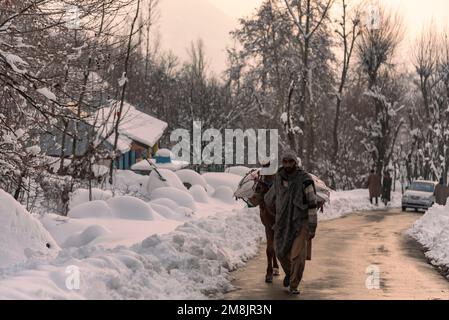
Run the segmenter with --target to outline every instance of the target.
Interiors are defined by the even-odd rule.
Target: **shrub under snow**
[[[68,217],[76,219],[91,218],[97,218],[112,217],[111,209],[105,201],[101,200],[97,200],[95,201],[83,203],[79,205],[72,208],[69,212]]]
[[[161,180],[158,173],[152,170],[148,180],[146,182],[145,188],[147,193],[150,194],[156,189],[166,187],[170,187],[178,189],[182,191],[187,191],[187,190],[180,179],[173,171],[165,169],[158,170],[161,175],[166,181]]]
[[[239,184],[242,179],[242,177],[238,175],[229,173],[204,173],[203,176],[207,183],[215,189],[222,186],[226,186],[232,189],[234,193],[237,189]]]
[[[151,200],[157,199],[164,198],[172,200],[180,206],[189,208],[195,211],[196,209],[196,205],[194,200],[191,194],[187,190],[183,191],[176,188],[170,187],[162,187],[164,188],[159,188],[155,190],[151,193]]]
[[[69,206],[70,208],[71,209],[81,204],[89,202],[89,190],[85,189],[77,189],[72,193]],[[92,191],[92,200],[103,200],[105,201],[111,198],[112,198],[112,192],[108,191],[100,190],[102,189],[93,188]]]
[[[127,196],[118,197],[112,198],[107,202],[111,209],[112,213],[114,217],[122,219],[139,220],[146,220],[150,221],[155,220],[160,220],[161,218],[157,213],[153,211],[151,207],[146,203],[138,198]]]
[[[175,172],[175,173],[180,179],[183,183],[190,184],[191,186],[196,185],[200,185],[206,189],[208,185],[206,181],[203,176],[192,170],[187,169],[183,169],[181,170]]]
[[[200,185],[193,185],[189,190],[189,192],[192,196],[196,202],[203,203],[207,203],[209,202],[207,193],[204,187]]]

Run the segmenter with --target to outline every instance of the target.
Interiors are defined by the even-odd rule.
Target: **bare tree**
[[[293,1],[287,0],[283,0],[297,33],[296,35],[300,44],[300,49],[299,53],[302,61],[302,72],[300,73],[298,82],[299,88],[299,121],[302,132],[306,132],[307,128],[306,117],[309,110],[311,95],[310,89],[313,65],[311,62],[311,51],[313,39],[316,34],[328,18],[329,11],[335,0],[297,0]],[[304,147],[304,134],[301,134],[298,142],[295,136],[298,132],[290,125],[288,135],[291,147],[299,152],[298,153],[302,158]]]
[[[128,41],[123,71],[122,77],[120,81],[121,89],[120,105],[118,109],[116,117],[115,130],[115,134],[113,147],[113,151],[117,154],[118,141],[119,137],[119,129],[122,118],[123,107],[125,102],[125,98],[127,85],[128,81],[127,76],[128,75],[129,61],[132,49],[132,41],[135,34],[135,28],[136,22],[139,16],[140,11],[140,7],[141,1],[137,0],[137,7],[135,10],[135,14],[131,24],[130,31],[128,37]],[[113,180],[114,160],[112,160],[110,165],[109,182],[112,186]]]
[[[343,55],[341,63],[341,73],[337,91],[336,94],[336,104],[335,117],[333,131],[333,138],[334,146],[332,158],[332,162],[335,163],[337,159],[339,150],[339,135],[338,137],[339,130],[341,111],[343,96],[349,74],[351,62],[356,42],[361,33],[361,16],[360,9],[357,7],[350,18],[348,11],[348,5],[346,0],[342,0],[342,11],[341,20],[338,21],[338,27],[335,32],[336,32],[340,40],[340,44],[342,48]]]
[[[385,93],[391,94],[388,90],[387,84],[391,84],[393,72],[393,59],[403,36],[403,26],[401,18],[397,13],[378,5],[379,13],[378,20],[374,26],[368,25],[364,28],[357,43],[357,50],[360,66],[367,79],[367,95],[372,98],[374,109],[371,120],[368,124],[369,130],[369,137],[366,144],[367,150],[372,156],[373,161],[379,173],[387,167],[390,156],[390,150],[396,141],[398,124],[392,122],[393,115],[396,115],[399,109],[395,102],[385,95]]]

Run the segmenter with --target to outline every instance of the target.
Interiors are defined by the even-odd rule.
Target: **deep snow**
[[[364,189],[356,189],[358,190],[344,191],[332,191],[330,203],[326,203],[324,210],[324,213],[320,213],[319,218],[321,220],[327,220],[339,218],[354,212],[366,211],[384,209],[385,207],[379,198],[379,206],[373,205],[370,203],[368,190]],[[392,202],[388,204],[387,208],[397,208],[401,207],[401,202],[402,194],[398,192],[392,192]]]
[[[199,177],[191,172],[186,171],[181,177],[171,175],[167,182],[154,189],[147,186],[150,177],[139,177],[127,172],[119,172],[115,178],[122,183],[117,185],[115,197],[110,191],[94,190],[95,201],[89,202],[85,190],[77,190],[71,199],[69,217],[63,217],[53,214],[45,214],[38,219],[31,215],[10,196],[1,191],[0,214],[0,237],[4,238],[8,246],[0,246],[0,298],[16,299],[190,299],[217,298],[232,288],[230,271],[245,265],[246,261],[259,253],[259,248],[264,239],[264,229],[260,221],[258,209],[247,209],[242,202],[236,202],[232,195],[241,177],[230,174],[206,174]],[[370,210],[376,207],[369,205],[367,189],[345,192],[332,192],[331,202],[320,216],[320,220],[337,218],[353,211]],[[78,268],[80,275],[80,290],[70,290],[65,285],[72,268]],[[10,228],[16,216],[26,228]],[[181,183],[186,181],[197,182],[188,190]],[[126,189],[143,196],[139,198],[126,195]],[[45,247],[45,243],[51,243],[51,250]],[[397,206],[397,193],[393,205]]]
[[[445,206],[434,205],[424,216],[417,221],[415,223],[409,231],[409,235],[418,241],[426,250],[425,255],[433,265],[440,267],[449,279],[449,204]]]
[[[49,233],[36,218],[27,212],[25,208],[21,205],[10,195],[0,189],[0,275],[2,269],[13,267],[16,265],[28,262],[30,260],[51,257],[56,255],[60,248]]]

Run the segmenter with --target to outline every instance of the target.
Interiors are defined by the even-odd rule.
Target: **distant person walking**
[[[449,188],[448,186],[444,184],[444,179],[443,176],[440,180],[440,182],[435,188],[435,200],[438,205],[440,205],[444,206],[447,204],[447,200],[449,197]]]
[[[390,201],[391,203],[391,197],[392,183],[392,178],[389,171],[386,171],[384,174],[382,186],[382,200],[385,205],[386,207]]]
[[[372,169],[367,182],[367,186],[369,190],[370,201],[372,205],[373,203],[373,199],[375,199],[375,202],[377,206],[379,201],[378,202],[380,195],[381,197],[381,179],[374,169]]]
[[[275,238],[275,250],[284,271],[286,275],[284,281],[284,287],[289,287],[292,294],[300,294],[298,288],[302,279],[306,261],[309,255],[310,243],[315,236],[317,225],[317,200],[314,182],[312,177],[301,168],[298,159],[293,151],[285,152],[282,158],[282,165],[275,177],[273,185],[265,196],[266,205],[275,213],[275,224],[274,228]]]

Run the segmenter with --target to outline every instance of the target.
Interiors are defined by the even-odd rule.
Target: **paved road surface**
[[[270,300],[303,299],[307,300],[326,299],[349,299],[353,300],[380,299],[425,299],[449,299],[449,282],[427,263],[421,247],[405,233],[423,213],[403,213],[397,210],[353,214],[344,218],[320,223],[316,238],[313,243],[313,261],[308,262],[301,287],[301,296],[291,296],[282,286],[283,273],[271,284],[265,284],[264,279],[266,266],[264,248],[259,256],[248,263],[247,267],[236,272],[234,284],[238,289],[226,295],[225,299],[241,299]],[[367,290],[366,281],[369,276],[366,272],[369,266],[377,266],[380,271],[380,288],[376,290]]]

